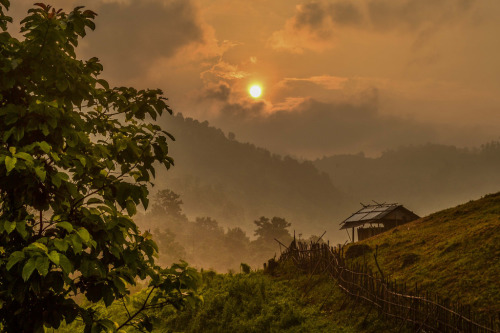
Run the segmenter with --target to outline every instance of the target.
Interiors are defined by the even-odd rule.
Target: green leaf
[[[102,79],[98,79],[97,81],[101,86],[107,90],[109,90],[109,86],[108,82]]]
[[[51,251],[47,256],[54,264],[59,265],[60,263],[60,254],[56,251]]]
[[[113,331],[116,330],[117,327],[116,323],[108,319],[102,319],[97,322],[101,325],[101,326],[105,328],[109,331]]]
[[[67,274],[72,273],[73,271],[73,266],[69,259],[63,254],[60,254],[59,257],[59,264],[63,271]]]
[[[5,158],[5,162],[4,162],[6,166],[7,172],[8,173],[14,169],[17,162],[17,158],[15,157],[6,156]]]
[[[23,237],[23,239],[27,237],[28,236],[28,232],[26,230],[26,221],[18,221],[20,222],[16,222],[16,229],[19,234]]]
[[[74,234],[73,234],[69,236],[69,239],[72,245],[74,254],[78,254],[81,253],[82,249],[82,241],[80,237]]]
[[[35,172],[38,178],[43,182],[45,181],[46,177],[46,172],[43,168],[43,167],[40,166],[35,168]]]
[[[44,153],[49,153],[51,149],[51,147],[47,142],[43,141],[41,142],[39,142],[38,145]]]
[[[67,241],[66,240],[58,239],[54,239],[54,246],[60,251],[64,252],[68,249],[69,245]]]
[[[126,209],[128,213],[129,216],[132,216],[136,214],[136,204],[131,200],[127,200],[126,205]]]
[[[120,294],[125,294],[127,290],[126,289],[126,284],[124,280],[119,277],[115,277],[117,276],[113,277],[113,284],[114,284],[116,289],[118,290]]]
[[[29,259],[25,264],[22,271],[22,278],[25,282],[29,279],[36,267],[36,258],[33,257]]]
[[[33,157],[29,154],[24,152],[19,152],[15,154],[15,157],[22,159],[26,161],[33,161]]]
[[[98,204],[100,204],[104,202],[100,199],[96,198],[91,198],[87,201],[87,205]]]
[[[61,80],[56,81],[56,85],[57,89],[61,92],[64,92],[68,87],[68,83],[65,79],[61,79]]]
[[[5,231],[9,234],[13,231],[15,230],[16,226],[16,221],[8,222],[10,221],[5,221],[4,223],[4,227]]]
[[[56,224],[56,228],[57,227],[64,229],[69,233],[73,231],[73,227],[71,223],[67,222],[60,222]]]
[[[84,243],[88,243],[91,239],[89,232],[84,228],[80,228],[77,232],[80,237],[83,241]]]
[[[48,272],[49,266],[49,259],[48,257],[40,256],[38,257],[37,257],[35,262],[35,266],[37,270],[41,276],[46,276]]]
[[[6,266],[6,269],[9,270],[17,263],[25,258],[24,252],[20,251],[14,251],[10,256]]]
[[[31,248],[35,247],[41,250],[46,253],[48,253],[48,249],[46,245],[38,242],[34,242],[28,246],[28,248],[32,247]]]

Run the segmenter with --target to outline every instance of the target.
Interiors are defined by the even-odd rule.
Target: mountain
[[[401,203],[421,216],[484,194],[500,191],[500,143],[493,142],[476,149],[462,149],[452,146],[432,144],[404,147],[385,152],[380,157],[374,158],[366,157],[362,154],[352,155],[340,155],[322,158],[314,161],[314,165],[321,171],[328,173],[334,185],[340,190],[352,196],[352,201],[357,202],[369,203],[373,200],[380,202],[396,202]]]
[[[286,218],[298,232],[310,234],[320,234],[328,228],[337,232],[338,220],[347,212],[342,208],[346,197],[335,188],[327,175],[318,171],[310,161],[299,161],[287,156],[283,157],[251,144],[238,142],[231,133],[227,136],[219,129],[209,126],[208,122],[201,122],[178,114],[170,118],[166,129],[177,139],[169,145],[171,155],[175,161],[175,166],[167,172],[157,174],[156,185],[152,192],[167,188],[179,194],[184,204],[183,209],[188,217],[207,216],[214,218],[223,226],[230,227],[239,226],[252,235],[255,228],[253,222],[261,216],[273,217],[277,216]]]

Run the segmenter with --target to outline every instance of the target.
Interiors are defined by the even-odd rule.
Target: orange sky
[[[278,153],[311,158],[338,153],[356,153],[362,151],[371,155],[396,146],[431,142],[472,146],[500,139],[500,19],[500,2],[496,0],[377,0],[337,1],[257,0],[247,1],[225,0],[92,0],[87,1],[59,0],[51,3],[67,10],[77,5],[84,5],[98,13],[97,29],[81,43],[80,55],[85,58],[97,55],[105,67],[104,76],[114,84],[163,89],[174,110],[235,133],[238,140],[252,142]],[[13,0],[11,13],[18,21],[34,1]],[[253,100],[247,93],[251,83],[261,83],[264,95]],[[164,123],[168,130],[168,117]]]

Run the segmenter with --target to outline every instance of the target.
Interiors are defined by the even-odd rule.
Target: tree
[[[148,232],[142,233],[132,219],[138,205],[148,206],[148,185],[155,174],[154,162],[158,162],[168,169],[174,162],[168,154],[167,140],[173,137],[151,122],[165,112],[171,113],[160,90],[138,90],[126,87],[110,88],[107,82],[98,78],[103,68],[96,57],[83,62],[75,57],[75,48],[88,29],[93,30],[96,13],[79,6],[68,14],[38,3],[22,22],[23,40],[12,37],[7,30],[9,0],[0,0],[0,100],[0,329],[10,332],[43,332],[43,326],[57,328],[64,319],[69,324],[79,315],[85,323],[87,332],[97,332],[130,325],[150,329],[150,325],[142,310],[164,304],[183,305],[193,294],[196,283],[196,274],[184,264],[166,270],[156,266],[154,260],[158,249]],[[150,280],[145,304],[119,325],[105,319],[98,320],[98,315],[93,310],[80,307],[71,296],[83,293],[90,302],[103,301],[106,306],[128,294],[128,286],[135,284],[136,278]]]
[[[291,223],[287,222],[284,218],[274,217],[270,220],[269,218],[263,216],[258,220],[253,222],[256,224],[257,228],[255,231],[255,236],[258,236],[258,240],[260,240],[268,243],[273,242],[275,238],[282,241],[286,241],[291,237],[289,231],[287,230],[291,225]]]
[[[163,218],[169,222],[178,221],[182,221],[187,222],[187,217],[183,214],[181,205],[184,204],[180,198],[180,195],[169,189],[165,189],[157,192],[154,198],[154,201],[152,209],[152,214],[156,215]]]

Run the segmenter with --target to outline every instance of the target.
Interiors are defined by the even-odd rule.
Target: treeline
[[[500,142],[492,142],[475,149],[470,149],[434,144],[404,147],[384,152],[380,157],[374,158],[367,157],[362,154],[352,155],[340,155],[323,158],[315,161],[314,165],[320,170],[327,173],[335,186],[352,197],[351,201],[355,203],[360,201],[397,202],[404,204],[421,216],[478,197],[487,193],[497,192],[500,188]]]
[[[151,209],[143,215],[138,217],[138,223],[144,229],[149,230],[159,247],[159,263],[167,266],[180,260],[187,261],[190,265],[198,268],[213,269],[219,272],[225,272],[229,270],[239,272],[241,263],[249,264],[254,269],[261,268],[262,264],[272,257],[280,255],[280,246],[276,239],[285,244],[289,244],[293,238],[290,231],[291,223],[280,217],[267,218],[263,216],[254,221],[255,233],[252,241],[245,231],[238,227],[223,228],[213,217],[198,217],[191,220],[184,214],[180,195],[170,190],[159,190],[154,197]],[[310,238],[317,239],[317,235]]]
[[[332,184],[328,176],[318,171],[310,161],[302,162],[290,157],[282,157],[248,143],[239,143],[233,133],[225,134],[219,129],[209,126],[208,122],[201,122],[178,114],[165,125],[177,140],[169,145],[169,150],[175,161],[175,166],[167,172],[157,175],[156,183],[159,188],[169,188],[182,196],[185,212],[190,218],[207,215],[217,220],[219,224],[228,227],[240,227],[248,233],[252,230],[254,219],[258,216],[281,216],[293,222],[295,227],[314,233],[324,232],[323,225],[331,222],[334,215],[342,216],[338,212],[342,208],[343,196]]]

